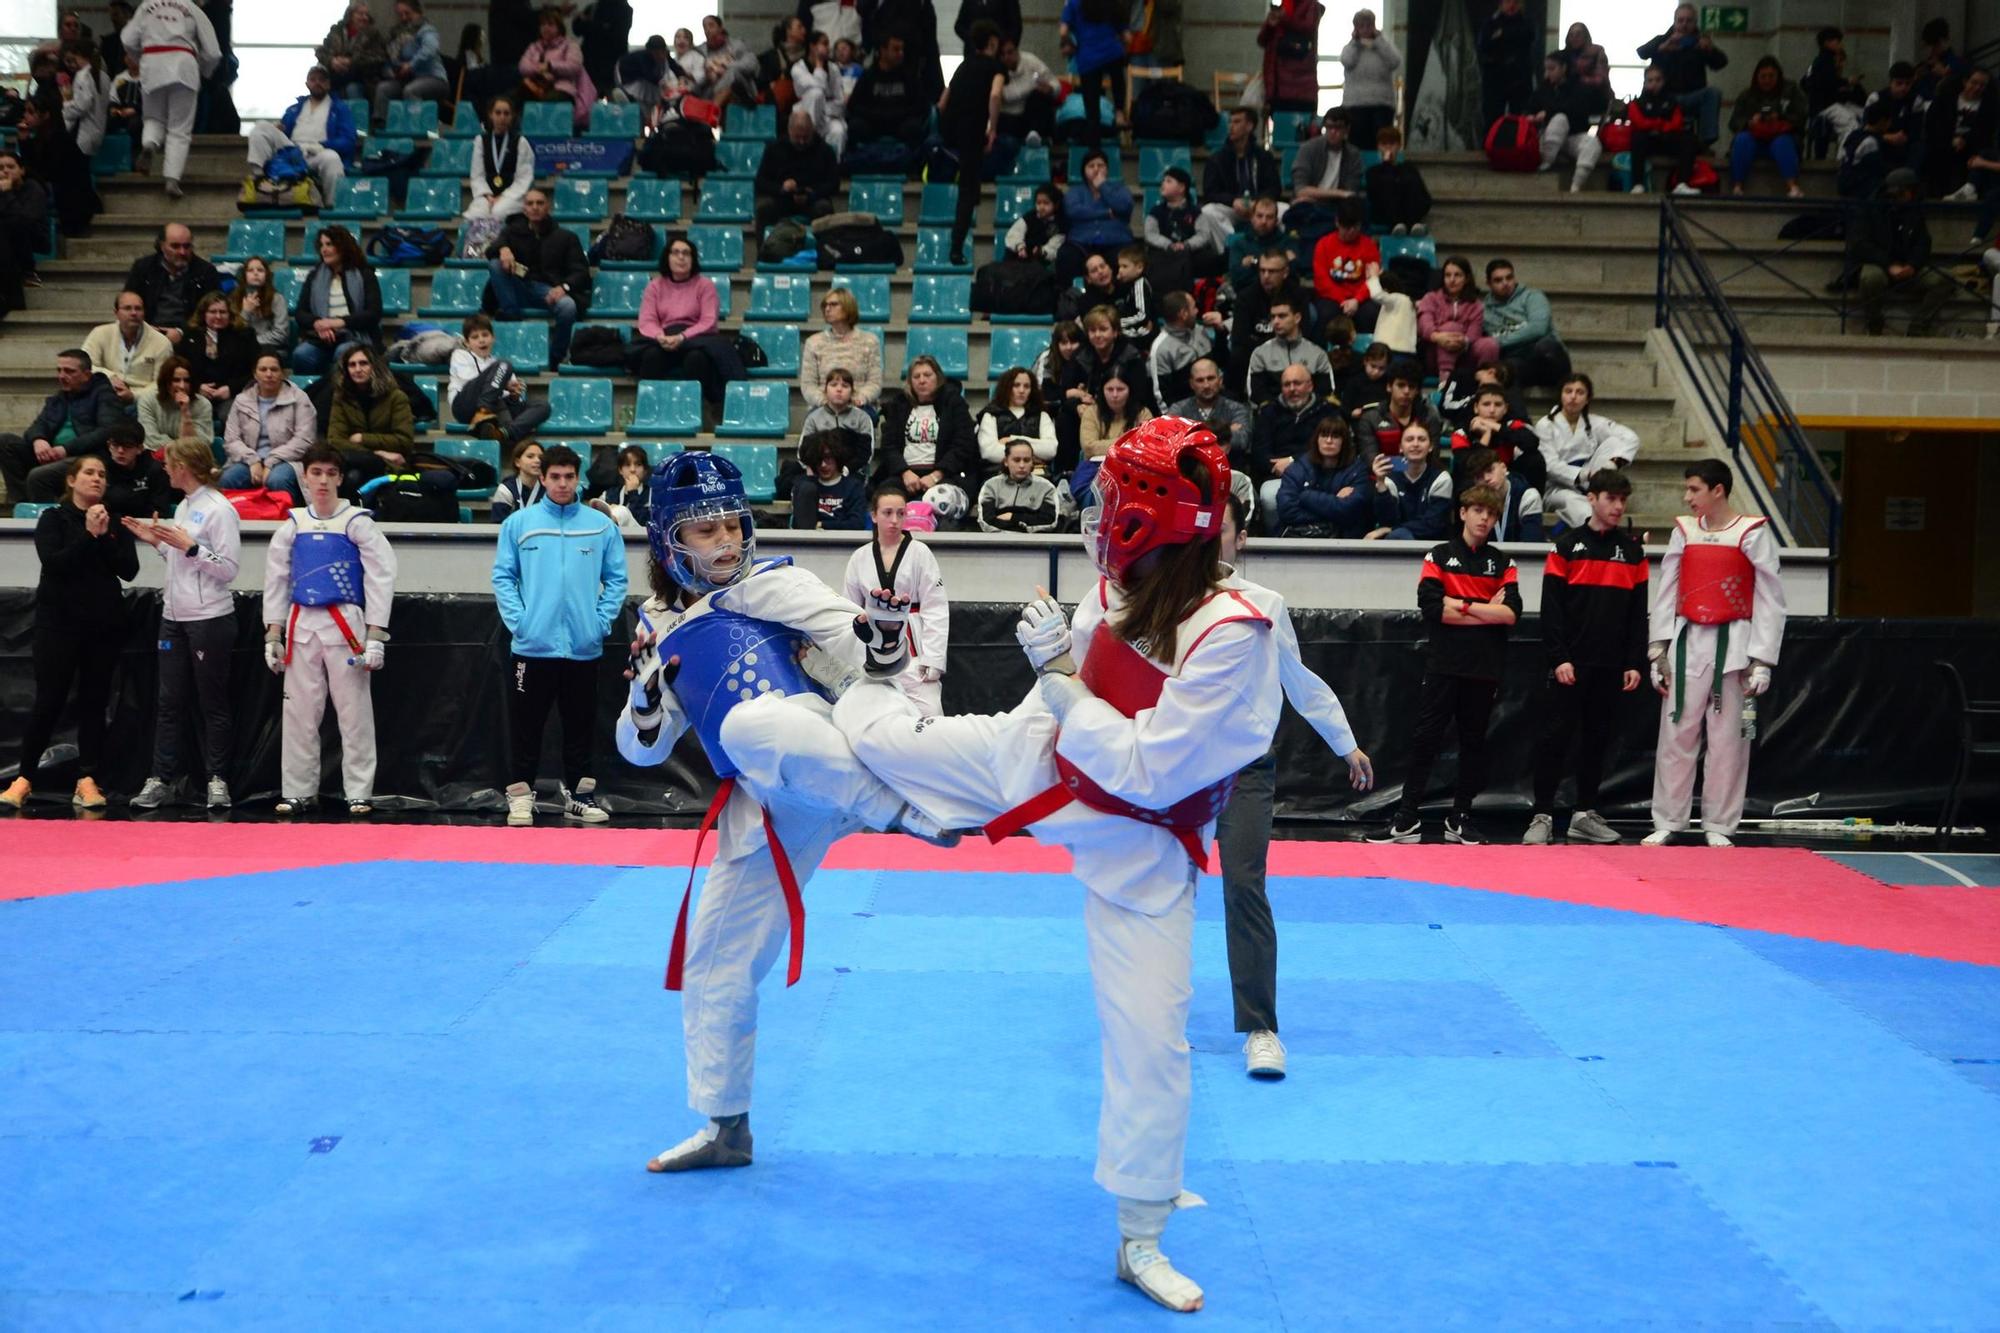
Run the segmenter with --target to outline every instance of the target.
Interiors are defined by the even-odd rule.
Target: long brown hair
[[[1115,635],[1154,660],[1167,660],[1173,654],[1178,624],[1221,589],[1220,532],[1215,537],[1150,551],[1120,580],[1125,602],[1120,614],[1108,624]],[[1214,499],[1213,480],[1206,465],[1191,451],[1182,456],[1180,471],[1210,500]]]
[[[274,312],[276,286],[275,281],[275,270],[269,260],[262,256],[252,256],[238,273],[246,272],[251,262],[262,264],[265,274],[265,283],[253,291],[240,281],[229,297],[232,309],[239,325],[243,322],[246,308],[265,320],[271,318]]]

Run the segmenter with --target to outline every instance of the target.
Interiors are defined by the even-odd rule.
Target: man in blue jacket
[[[542,462],[543,497],[510,515],[501,526],[492,580],[500,615],[512,637],[509,713],[511,735],[507,822],[512,826],[532,825],[535,812],[534,783],[540,763],[542,735],[552,706],[559,710],[562,735],[561,796],[566,819],[602,824],[609,816],[594,800],[595,781],[590,776],[597,676],[604,638],[622,609],[628,580],[623,539],[613,519],[579,502],[580,459],[572,449],[559,445],[546,449]]]
[[[0,435],[0,478],[4,478],[8,504],[59,500],[68,461],[79,454],[106,455],[113,426],[133,420],[129,411],[104,374],[94,372],[90,356],[80,349],[59,352],[56,359],[57,391],[49,396],[24,435]]]
[[[283,148],[297,148],[319,183],[322,200],[330,206],[358,146],[357,132],[345,102],[331,95],[331,74],[324,66],[314,65],[306,76],[307,95],[297,100],[277,122],[258,122],[249,134],[248,163],[253,176],[264,176],[269,160]]]

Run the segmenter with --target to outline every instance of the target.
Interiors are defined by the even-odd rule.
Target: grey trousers
[[[1216,832],[1223,877],[1227,951],[1237,1032],[1277,1031],[1275,991],[1277,954],[1274,922],[1266,891],[1266,869],[1273,822],[1275,755],[1270,754],[1239,772],[1229,801],[1218,820]]]

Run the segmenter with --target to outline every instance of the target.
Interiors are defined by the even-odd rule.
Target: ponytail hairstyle
[[[1581,384],[1585,390],[1586,400],[1582,411],[1579,415],[1579,425],[1586,435],[1591,434],[1593,429],[1590,420],[1590,408],[1595,398],[1594,383],[1589,375],[1580,371],[1573,371],[1560,381],[1558,399],[1547,415],[1549,419],[1554,419],[1562,414],[1561,391],[1573,383]]]
[[[1114,635],[1157,662],[1172,659],[1179,624],[1221,589],[1220,524],[1213,536],[1178,545],[1160,547],[1140,557],[1119,583],[1126,600],[1114,622],[1106,622]],[[1214,500],[1216,479],[1194,450],[1182,453],[1179,472],[1199,489],[1207,501]]]

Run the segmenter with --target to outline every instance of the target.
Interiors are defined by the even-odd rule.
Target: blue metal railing
[[[1670,197],[1661,202],[1655,325],[1664,331],[1710,418],[1721,424],[1739,484],[1756,496],[1784,544],[1838,549],[1841,499],[1835,484],[1803,432],[1784,395],[1743,328],[1712,271],[1694,245]]]

